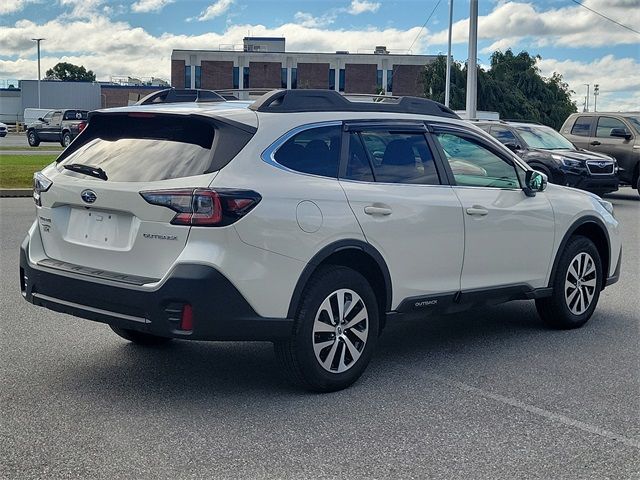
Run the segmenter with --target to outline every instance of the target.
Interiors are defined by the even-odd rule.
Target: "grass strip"
[[[40,170],[51,162],[58,156],[54,154],[50,155],[40,155],[31,156],[27,155],[0,155],[0,188],[30,188],[32,184],[33,173]]]

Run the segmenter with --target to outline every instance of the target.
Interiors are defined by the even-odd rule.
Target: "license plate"
[[[91,210],[86,210],[72,209],[70,215],[67,237],[74,242],[97,246],[103,246],[107,247],[111,246],[117,241],[118,215],[114,213]]]

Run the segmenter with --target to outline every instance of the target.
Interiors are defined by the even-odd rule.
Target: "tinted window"
[[[64,112],[63,120],[86,120],[88,112],[87,111],[77,110],[68,110]]]
[[[373,168],[375,182],[438,185],[440,182],[431,151],[423,133],[399,133],[381,130],[372,130],[370,131],[363,131],[359,133]]]
[[[309,174],[337,178],[338,170],[338,162],[340,151],[340,144],[341,130],[339,126],[329,126],[309,129],[295,135],[282,145],[275,153],[275,159],[279,164],[296,171]]]
[[[510,161],[499,156],[475,140],[453,133],[438,133],[436,137],[443,149],[456,181],[457,185],[503,188],[520,188],[515,166]]]
[[[370,163],[360,137],[359,133],[350,133],[349,138],[349,149],[345,175],[344,178],[353,180],[373,182],[374,180],[373,174]]]
[[[571,134],[579,136],[586,136],[586,137],[590,136],[590,130],[592,121],[591,117],[586,117],[582,116],[577,118],[571,130]]]
[[[615,118],[611,117],[599,117],[597,125],[596,136],[599,137],[610,137],[611,130],[614,128],[623,129],[629,131],[625,124],[621,121]]]
[[[137,182],[144,182],[200,175],[208,171],[212,164],[211,151],[214,135],[214,127],[208,123],[198,120],[185,118],[178,120],[172,117],[132,118],[128,116],[110,119],[98,118],[92,121],[87,130],[86,142],[60,161],[60,165],[75,164],[83,164],[102,168],[108,176],[108,181]],[[63,170],[66,175],[83,176],[79,173]]]
[[[519,144],[519,143],[512,131],[504,127],[493,126],[491,129],[490,134],[502,143],[504,144],[509,143]]]

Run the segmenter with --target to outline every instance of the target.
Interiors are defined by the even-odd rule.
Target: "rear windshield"
[[[84,165],[102,169],[106,175],[107,181],[128,182],[146,182],[200,175],[210,171],[212,160],[212,149],[215,127],[209,122],[188,117],[166,116],[113,116],[93,117],[86,131],[80,137],[80,146],[59,161],[59,166]],[[73,171],[65,168],[64,173],[71,175],[83,175],[77,168]]]
[[[87,120],[88,116],[88,111],[80,110],[68,110],[64,112],[63,120]]]

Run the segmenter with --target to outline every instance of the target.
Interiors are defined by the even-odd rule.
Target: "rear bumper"
[[[291,319],[260,317],[229,280],[213,267],[196,264],[181,264],[175,267],[167,279],[157,288],[153,290],[58,271],[29,263],[28,258],[28,236],[20,248],[20,285],[23,296],[29,302],[48,309],[119,327],[165,337],[199,340],[273,340],[286,337],[291,333],[293,323]],[[189,331],[180,330],[180,314],[185,303],[191,305],[193,314],[193,329]]]

